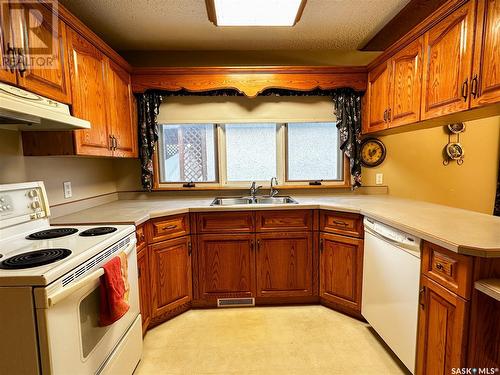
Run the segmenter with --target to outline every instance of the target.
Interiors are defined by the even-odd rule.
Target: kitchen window
[[[191,182],[198,188],[247,188],[253,180],[266,187],[272,177],[277,177],[281,186],[299,187],[316,186],[347,186],[348,182],[345,175],[345,158],[339,147],[339,134],[335,122],[294,122],[286,123],[264,122],[255,123],[195,124],[159,124],[159,144],[156,165],[159,171],[157,175],[159,189],[180,188]]]

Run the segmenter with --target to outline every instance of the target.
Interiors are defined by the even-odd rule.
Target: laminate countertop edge
[[[116,201],[52,219],[51,224],[56,225],[109,224],[132,224],[137,226],[153,218],[191,212],[204,212],[262,210],[318,209],[354,213],[358,213],[460,254],[482,257],[500,257],[500,217],[493,216],[435,204],[385,196],[381,198],[376,196],[346,197],[297,197],[300,204],[276,205],[241,205],[216,207],[210,206],[211,198],[150,200],[146,199]],[[477,241],[471,240],[474,235]]]

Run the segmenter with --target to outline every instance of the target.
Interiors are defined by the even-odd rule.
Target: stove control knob
[[[40,203],[37,201],[35,201],[31,203],[31,207],[32,209],[36,209],[40,208]]]
[[[33,189],[28,192],[28,197],[33,198],[38,196],[38,191],[35,189]]]

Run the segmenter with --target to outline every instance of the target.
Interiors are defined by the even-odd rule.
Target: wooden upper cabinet
[[[152,317],[157,318],[170,313],[178,307],[191,301],[192,297],[192,290],[191,241],[189,235],[184,237],[173,239],[150,245],[149,261],[150,273],[152,312]]]
[[[105,85],[107,81],[106,72],[107,58],[87,40],[71,29],[68,29],[68,50],[71,55],[70,64],[70,71],[73,100],[73,115],[91,122],[91,129],[75,131],[75,139],[76,153],[85,155],[112,156],[108,112],[106,107],[109,102]]]
[[[109,59],[107,81],[109,83],[111,92],[109,97],[110,101],[109,105],[110,117],[110,129],[114,144],[113,146],[114,156],[125,157],[133,157],[137,156],[138,147],[137,142],[137,128],[135,119],[133,117],[133,110],[132,106],[134,103],[132,96],[130,74],[115,63]]]
[[[471,81],[471,107],[475,107],[500,101],[500,0],[479,0],[477,10],[477,19],[473,71]]]
[[[368,73],[368,80],[365,104],[365,109],[363,119],[363,132],[364,134],[381,130],[388,128],[389,89],[389,84],[390,74],[388,62],[385,62],[380,65]]]
[[[13,67],[9,66],[10,62],[9,61],[8,56],[12,56],[11,54],[12,50],[8,48],[13,46],[13,42],[12,40],[13,36],[11,24],[9,20],[10,14],[8,7],[4,6],[0,6],[0,56],[2,57],[0,63],[0,81],[5,82],[11,84],[16,84],[17,82],[16,72]]]
[[[469,92],[471,85],[469,77],[471,71],[473,46],[475,1],[469,1],[430,30],[424,36],[424,59],[421,115],[422,119],[428,119],[467,109],[469,105]]]
[[[388,112],[389,122],[389,127],[394,127],[417,122],[420,120],[420,107],[421,89],[422,67],[422,47],[423,39],[420,38],[409,45],[402,50],[389,60],[391,76],[390,83],[389,114]]]
[[[312,258],[312,237],[311,232],[280,232],[276,233],[263,233],[256,236],[257,297],[289,297],[312,296],[313,292],[312,277],[313,273]]]
[[[24,53],[26,58],[25,71],[19,71],[18,78],[18,85],[27,90],[58,101],[66,103],[71,103],[70,82],[68,64],[68,57],[66,47],[66,25],[56,17],[52,15],[51,11],[41,4],[36,4],[32,2],[21,3],[30,12],[39,12],[42,16],[40,25],[36,28],[32,28],[28,25],[24,25],[27,49]]]

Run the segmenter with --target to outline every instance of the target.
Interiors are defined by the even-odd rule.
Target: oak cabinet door
[[[24,53],[26,56],[25,71],[19,71],[18,76],[18,84],[25,89],[64,103],[71,103],[71,97],[69,77],[68,58],[66,47],[66,27],[64,23],[52,15],[51,10],[40,4],[36,4],[32,2],[26,2],[21,4],[27,11],[41,14],[42,20],[39,27],[35,28],[30,28],[26,23],[27,20],[23,20],[23,27],[25,31],[27,49]]]
[[[219,234],[215,235],[199,235],[198,251],[200,299],[210,299],[240,297],[251,297],[255,296],[255,256],[254,252],[255,244],[255,239],[253,234],[226,234],[224,235]]]
[[[389,119],[389,127],[394,127],[417,122],[420,120],[420,111],[422,64],[422,47],[423,39],[419,38],[394,56],[390,61],[391,76],[390,79],[390,96],[389,111],[388,115]]]
[[[257,286],[257,297],[282,297],[305,296],[312,296],[312,278],[313,274],[312,257],[312,237],[310,232],[283,232],[279,233],[258,234],[256,238]]]
[[[475,47],[474,58],[474,66],[471,84],[471,106],[475,107],[500,101],[500,0],[478,0]]]
[[[417,374],[452,374],[452,368],[460,368],[465,367],[465,354],[468,308],[468,302],[425,276],[421,277],[421,288],[418,335],[417,350]]]
[[[70,69],[73,115],[91,122],[91,129],[75,130],[75,138],[76,154],[85,155],[112,156],[109,126],[108,105],[109,99],[105,85],[107,81],[106,60],[103,54],[87,40],[68,27],[68,51],[71,55],[70,62]]]
[[[151,315],[150,287],[149,274],[148,250],[147,247],[139,251],[137,256],[138,274],[139,291],[140,305],[140,309],[142,320],[142,326],[143,334],[147,329],[150,321]]]
[[[472,62],[472,47],[474,31],[474,21],[475,1],[469,1],[434,27],[424,35],[424,59],[421,115],[422,119],[428,119],[464,110],[469,107],[469,91],[471,83],[469,79]]]
[[[360,239],[330,234],[320,233],[320,297],[329,302],[359,313],[361,309],[362,276],[363,268],[363,240]]]
[[[14,47],[14,43],[13,28],[10,19],[11,14],[8,5],[7,7],[4,1],[0,7],[0,56],[2,57],[0,63],[0,81],[15,85],[17,82],[17,78],[13,63],[14,56],[12,54],[13,50],[8,47]]]
[[[152,317],[157,318],[172,311],[178,307],[191,301],[192,299],[192,277],[191,254],[191,241],[189,236],[164,241],[150,246],[150,266],[152,302]]]
[[[389,90],[389,81],[390,77],[389,64],[386,61],[368,73],[368,80],[366,97],[365,102],[365,114],[363,117],[363,133],[365,134],[385,129],[388,127]]]
[[[108,81],[110,85],[110,103],[109,107],[110,113],[110,122],[111,134],[114,139],[114,156],[123,157],[136,157],[138,148],[137,143],[137,131],[136,122],[132,119],[133,111],[132,106],[133,104],[130,74],[113,62],[108,59]]]

